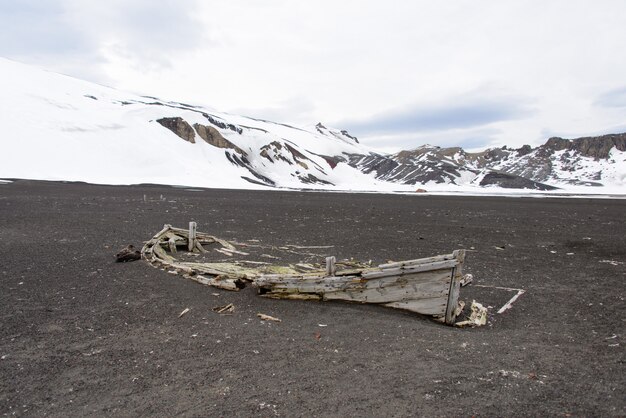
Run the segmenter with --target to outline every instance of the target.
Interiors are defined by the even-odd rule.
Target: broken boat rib
[[[426,258],[383,264],[376,267],[352,261],[348,263],[336,262],[334,257],[326,257],[326,266],[299,263],[282,266],[245,259],[254,247],[268,249],[261,245],[236,244],[246,247],[246,252],[240,251],[234,243],[197,231],[193,221],[188,230],[167,225],[142,247],[142,257],[155,267],[168,269],[200,283],[228,290],[238,290],[250,282],[257,286],[261,296],[281,299],[336,300],[377,304],[441,318],[446,324],[454,324],[456,316],[465,250],[457,250],[452,253]],[[237,259],[224,261],[193,262],[180,260],[174,257],[179,248],[189,248],[198,253],[213,254],[209,246],[217,246],[214,250],[219,254],[238,255]]]

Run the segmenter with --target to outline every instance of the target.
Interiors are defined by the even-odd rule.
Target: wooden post
[[[326,258],[326,275],[329,276],[334,276],[336,272],[336,268],[335,264],[336,260],[335,256],[331,256]]]
[[[197,224],[194,220],[189,223],[189,232],[188,245],[188,249],[189,251],[193,251],[195,249],[196,245],[196,232]]]

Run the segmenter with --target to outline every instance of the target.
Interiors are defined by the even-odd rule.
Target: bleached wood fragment
[[[168,241],[169,247],[169,249],[171,253],[175,253],[177,252],[176,245],[176,241],[175,237],[170,237]]]
[[[281,319],[268,315],[261,313],[257,313],[257,316],[262,320],[278,322],[281,322]]]
[[[231,257],[233,256],[233,253],[230,251],[223,248],[215,248],[214,250],[220,253],[228,256]]]
[[[453,325],[458,327],[471,326],[481,326],[487,324],[487,309],[482,304],[472,301],[471,308],[471,312],[470,316],[467,320],[459,322]]]
[[[220,314],[225,314],[234,312],[234,305],[231,303],[229,303],[229,304],[212,308],[212,312],[213,311]]]
[[[335,267],[336,258],[333,256],[331,256],[326,258],[326,275],[329,276],[334,276],[336,271],[336,265]]]
[[[240,284],[240,279],[225,278],[213,277],[208,277],[201,275],[197,275],[193,276],[189,276],[190,279],[202,284],[226,290],[235,291],[239,291],[242,286]]]
[[[510,300],[497,311],[498,314],[501,314],[512,307],[512,305],[521,295],[525,293],[525,290],[520,289]]]

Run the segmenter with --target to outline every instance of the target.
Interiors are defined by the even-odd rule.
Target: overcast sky
[[[551,136],[573,137],[626,131],[626,0],[450,0],[446,1],[294,0],[207,1],[179,0],[0,0],[0,55],[127,91],[298,125],[321,123],[349,131],[363,142],[384,151],[413,148],[426,143],[475,149],[498,145],[538,145]]]

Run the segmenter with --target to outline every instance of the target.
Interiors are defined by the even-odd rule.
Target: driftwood
[[[146,242],[141,252],[143,258],[155,267],[165,269],[204,284],[228,290],[238,290],[251,283],[257,287],[260,295],[272,298],[327,301],[334,300],[378,304],[437,317],[447,324],[454,324],[456,317],[459,313],[458,306],[459,291],[465,254],[465,250],[457,250],[450,254],[412,260],[383,264],[374,267],[353,261],[338,261],[333,257],[326,257],[324,266],[307,263],[297,263],[285,266],[256,261],[234,259],[227,262],[195,262],[177,260],[174,256],[178,248],[184,248],[197,253],[216,254],[207,249],[213,244],[218,253],[232,257],[236,255],[248,255],[247,251],[239,251],[234,243],[197,231],[195,223],[191,223],[189,229],[176,228],[167,225],[150,240]],[[294,246],[278,247],[286,252],[293,252]],[[259,245],[235,243],[245,247],[263,247]]]

